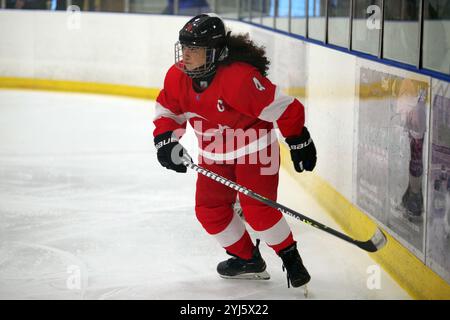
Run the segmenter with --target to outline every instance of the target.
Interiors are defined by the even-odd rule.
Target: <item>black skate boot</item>
[[[422,215],[423,209],[423,199],[422,192],[416,193],[412,192],[409,186],[402,198],[402,205],[406,210],[407,216],[412,220],[420,220]]]
[[[252,258],[248,260],[242,259],[237,256],[232,254],[227,251],[227,253],[234,257],[219,263],[217,267],[217,271],[222,278],[229,279],[237,279],[260,280],[266,280],[270,279],[270,276],[266,270],[266,266],[265,262],[262,258],[258,248],[259,244],[259,239],[257,239]]]
[[[283,272],[286,268],[287,275],[288,289],[291,285],[294,287],[299,287],[304,285],[308,283],[311,278],[308,272],[304,266],[296,246],[296,243],[286,248],[279,252],[279,256],[280,256],[283,262]]]

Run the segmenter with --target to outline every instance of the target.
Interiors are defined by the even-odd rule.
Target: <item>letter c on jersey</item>
[[[223,112],[225,111],[225,107],[222,100],[219,99],[217,103],[217,108],[219,112]]]

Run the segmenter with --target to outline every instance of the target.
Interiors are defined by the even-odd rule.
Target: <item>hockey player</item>
[[[189,20],[179,32],[179,40],[175,46],[175,63],[167,72],[163,89],[156,100],[154,140],[157,151],[157,157],[162,166],[177,172],[186,172],[187,168],[180,161],[180,156],[188,156],[185,149],[181,146],[179,140],[185,131],[187,120],[192,125],[199,141],[199,161],[205,168],[236,182],[272,200],[276,200],[277,194],[279,166],[279,145],[273,130],[275,122],[288,144],[296,172],[313,171],[316,163],[316,149],[304,122],[304,107],[297,99],[287,96],[265,77],[269,63],[263,48],[257,46],[245,35],[233,35],[226,31],[223,21],[215,14],[201,14]],[[231,258],[218,264],[217,270],[222,278],[254,279],[269,279],[265,263],[258,249],[259,239],[254,246],[243,222],[232,209],[236,199],[236,191],[199,174],[196,186],[196,216],[206,231],[215,237]],[[299,287],[310,281],[310,276],[303,264],[290,228],[280,212],[240,193],[239,197],[245,219],[282,260],[283,268],[287,270],[288,286]],[[268,155],[276,164],[275,169],[268,173],[263,170],[266,163],[258,155]]]
[[[426,109],[427,91],[423,83],[409,79],[402,79],[399,85],[396,103],[396,112],[400,115],[401,123],[404,129],[408,134],[410,142],[409,177],[408,185],[402,197],[402,205],[406,210],[407,217],[412,221],[420,222],[422,218],[424,206],[422,185],[423,177],[423,150],[424,138],[427,127],[426,120]]]

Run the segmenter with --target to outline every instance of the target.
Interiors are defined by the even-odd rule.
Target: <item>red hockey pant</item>
[[[206,231],[217,239],[221,246],[231,253],[245,259],[251,259],[254,245],[241,218],[234,212],[232,207],[236,200],[237,191],[232,189],[201,174],[198,174],[196,190],[196,216]],[[239,194],[240,201],[245,219],[248,223],[268,245],[274,249],[276,253],[294,243],[291,230],[283,216],[279,211],[247,196]],[[261,175],[261,164],[207,164],[203,163],[202,167],[220,175],[274,201],[277,197],[278,178],[278,167],[274,175]]]

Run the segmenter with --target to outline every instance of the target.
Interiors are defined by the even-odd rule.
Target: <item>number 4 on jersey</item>
[[[266,89],[260,82],[256,77],[253,77],[253,81],[256,87],[259,91],[264,91]]]

